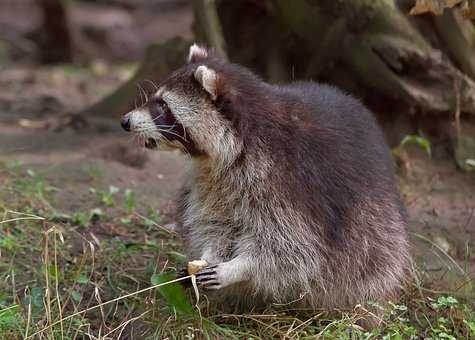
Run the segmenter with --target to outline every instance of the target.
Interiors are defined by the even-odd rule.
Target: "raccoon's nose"
[[[126,131],[130,131],[131,130],[130,125],[130,118],[128,116],[124,116],[121,120],[121,124],[122,128]]]

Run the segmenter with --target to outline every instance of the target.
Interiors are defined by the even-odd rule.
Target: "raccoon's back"
[[[300,127],[293,130],[292,143],[274,143],[279,145],[278,155],[275,159],[274,183],[281,183],[278,187],[287,189],[285,197],[300,211],[311,220],[323,225],[330,240],[345,240],[352,231],[356,233],[371,233],[375,228],[380,229],[386,221],[397,220],[402,230],[405,225],[405,210],[401,202],[394,174],[391,156],[381,130],[371,112],[358,100],[333,87],[309,82],[297,82],[279,88],[283,95],[296,102],[289,114],[299,117],[303,122]],[[364,215],[371,216],[372,220],[356,222],[355,217],[362,207]],[[367,224],[373,224],[373,229]]]
[[[331,86],[308,82],[297,82],[278,88],[285,96],[304,103],[304,108],[298,107],[299,112],[291,112],[308,121],[293,137],[292,144],[285,149],[286,154],[279,154],[288,159],[289,166],[293,162],[295,166],[294,170],[299,172],[299,168],[310,173],[317,180],[326,183],[326,179],[331,179],[351,188],[355,184],[354,190],[359,191],[364,189],[376,191],[371,193],[375,199],[379,196],[377,191],[378,187],[382,189],[381,195],[397,195],[397,188],[395,184],[392,160],[381,130],[371,112],[358,100]],[[320,187],[322,182],[314,184]]]
[[[343,151],[348,151],[347,156],[353,156],[348,152],[363,152],[356,158],[363,158],[367,161],[374,162],[380,165],[385,165],[384,170],[390,173],[393,171],[391,157],[381,130],[372,113],[356,98],[341,91],[333,86],[311,82],[295,82],[281,88],[286,92],[295,96],[305,103],[316,125],[314,138],[317,143],[337,142],[339,149],[347,148]]]

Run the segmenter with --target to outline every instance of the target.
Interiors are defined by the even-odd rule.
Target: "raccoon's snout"
[[[121,120],[121,124],[122,128],[126,131],[131,131],[130,117],[128,115],[124,115]]]

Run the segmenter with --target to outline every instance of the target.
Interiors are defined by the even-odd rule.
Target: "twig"
[[[143,317],[145,315],[151,311],[152,310],[148,310],[138,316],[130,319],[124,322],[109,332],[105,334],[104,334],[103,338],[106,339],[107,337],[108,336],[116,331],[121,328],[122,328],[118,337],[116,338],[119,339],[120,339],[122,333],[125,327],[132,322]]]
[[[454,114],[456,131],[457,139],[457,143],[459,139],[461,132],[460,118],[461,112],[461,107],[460,100],[461,100],[460,89],[461,84],[460,83],[460,79],[456,79],[454,82],[455,102],[455,110]]]
[[[456,261],[442,248],[440,246],[429,239],[420,234],[416,233],[412,233],[414,236],[422,240],[427,242],[437,249],[438,250],[449,259],[456,268],[460,271],[461,275],[466,275],[466,273]]]

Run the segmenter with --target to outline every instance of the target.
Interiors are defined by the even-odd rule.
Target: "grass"
[[[177,283],[169,283],[173,278],[172,270],[185,262],[179,238],[158,225],[165,219],[152,211],[138,211],[138,195],[130,190],[111,186],[90,190],[84,198],[95,203],[96,208],[75,212],[72,216],[55,209],[55,194],[60,190],[36,172],[17,163],[11,163],[0,166],[0,336],[4,339],[190,339],[194,338],[217,339],[321,338],[356,339],[475,339],[475,305],[462,297],[459,291],[437,292],[432,282],[425,282],[425,272],[420,269],[414,271],[414,278],[399,300],[389,303],[384,309],[384,316],[380,327],[368,332],[357,325],[362,310],[298,312],[275,308],[259,314],[251,313],[240,315],[226,314],[210,304],[204,296],[200,296],[199,309],[195,305],[196,299],[193,290],[185,291]]]

